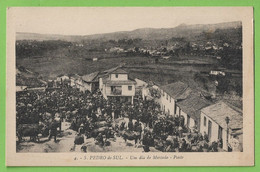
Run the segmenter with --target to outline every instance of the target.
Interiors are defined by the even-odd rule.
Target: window
[[[171,96],[170,98],[170,104],[171,102]]]
[[[111,92],[113,92],[115,88],[115,86],[111,86]]]
[[[116,95],[121,95],[122,93],[122,87],[120,86],[111,86],[111,94]]]
[[[204,115],[204,126],[206,126],[206,117]]]
[[[118,74],[115,74],[115,77],[118,78]]]
[[[168,101],[168,95],[167,93],[166,98]]]
[[[132,90],[132,86],[128,86],[128,90],[131,91]]]

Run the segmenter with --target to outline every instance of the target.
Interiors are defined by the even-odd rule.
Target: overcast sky
[[[164,7],[144,8],[118,7],[110,8],[106,7],[88,8],[74,8],[68,7],[64,8],[44,7],[26,7],[12,8],[8,11],[15,17],[15,28],[16,32],[24,32],[48,34],[79,35],[87,35],[99,33],[104,33],[120,31],[128,31],[140,28],[166,28],[178,26],[183,23],[188,24],[206,24],[234,21],[238,21],[243,18],[242,13],[243,8],[235,7],[218,8],[214,7],[198,8],[173,8],[169,7],[163,8]]]

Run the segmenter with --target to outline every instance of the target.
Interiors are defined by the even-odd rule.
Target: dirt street
[[[81,152],[81,148],[83,145],[87,147],[87,152],[143,152],[143,148],[140,144],[135,145],[134,141],[129,141],[125,142],[123,138],[116,136],[113,138],[109,139],[110,145],[108,146],[104,146],[102,147],[96,144],[95,143],[94,138],[88,138],[87,140],[85,136],[84,141],[85,142],[81,145],[74,145],[74,140],[77,133],[73,130],[69,129],[70,123],[64,122],[62,124],[62,132],[58,135],[57,140],[57,142],[54,142],[54,139],[48,140],[48,138],[46,137],[42,138],[41,137],[39,142],[33,142],[29,141],[29,138],[25,138],[25,141],[24,141],[17,146],[17,152],[23,152],[21,153],[32,152]],[[153,148],[151,148],[151,152],[158,151]]]

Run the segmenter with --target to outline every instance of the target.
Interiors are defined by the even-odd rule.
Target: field
[[[73,57],[75,58],[63,57],[56,57],[54,58],[18,58],[16,62],[17,66],[23,66],[28,69],[35,72],[39,73],[44,79],[53,79],[60,74],[77,74],[82,75],[97,71],[102,71],[117,66],[122,63],[128,63],[135,62],[139,63],[144,62],[148,59],[146,59],[142,57],[130,57],[126,58],[122,57],[114,58],[101,59],[97,61],[93,61],[88,59]]]
[[[216,94],[219,99],[223,98],[224,96],[229,98],[235,95],[235,99],[234,104],[240,107],[242,106],[242,101],[241,97],[242,93],[242,75],[240,71],[236,70],[230,70],[223,68],[215,58],[210,56],[189,56],[185,55],[171,58],[166,60],[161,58],[147,57],[143,56],[131,56],[121,57],[118,55],[114,58],[110,53],[105,59],[103,54],[97,54],[98,61],[93,61],[88,58],[72,57],[48,57],[40,58],[42,57],[17,58],[16,62],[18,66],[22,66],[34,72],[37,72],[45,80],[54,79],[60,74],[77,74],[82,75],[98,71],[102,71],[125,63],[124,69],[129,72],[129,76],[132,78],[138,78],[147,81],[152,81],[159,85],[163,85],[178,81],[182,81],[188,84],[191,88],[205,92],[209,94]],[[223,78],[210,77],[208,74],[212,70],[222,70],[227,71],[229,75]],[[217,79],[220,85],[218,88],[214,83]]]

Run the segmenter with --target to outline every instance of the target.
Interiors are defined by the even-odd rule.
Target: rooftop
[[[81,77],[77,74],[69,74],[68,75],[70,78],[74,78],[77,79]]]
[[[223,128],[227,129],[227,126],[225,118],[228,117],[230,118],[229,125],[228,125],[230,129],[239,129],[243,128],[243,117],[241,112],[237,111],[229,106],[225,103],[221,101],[217,103],[210,106],[206,107],[201,110],[203,113],[209,117]]]
[[[29,88],[44,87],[46,84],[47,83],[37,78],[28,78],[21,75],[20,76],[16,76],[16,86],[27,86]]]
[[[67,76],[69,75],[64,74],[61,74],[57,75],[57,77]]]
[[[178,81],[179,82],[176,82],[162,86],[161,88],[168,94],[173,98],[176,99],[183,99],[187,98],[192,91],[187,84],[186,84],[182,82]]]
[[[129,73],[124,70],[120,68],[117,68],[117,69],[111,72],[111,73],[116,74],[126,74]]]
[[[99,73],[99,77],[102,77],[103,79],[103,77],[115,72],[115,71],[119,70],[117,69],[123,70],[119,68],[123,67],[120,65],[118,66],[117,66],[113,68],[108,69],[108,70],[103,71]],[[120,71],[124,73],[127,71],[122,70],[124,71]]]
[[[210,105],[211,105],[211,102],[205,99],[204,97],[194,93],[192,93],[185,99],[181,101],[177,102],[177,104],[182,110],[184,112],[189,115],[190,115],[190,117],[196,120],[198,120],[200,117],[200,111],[201,109]]]
[[[82,80],[86,82],[89,82],[98,81],[97,78],[97,77],[99,73],[100,72],[95,72],[85,75],[82,76]]]

